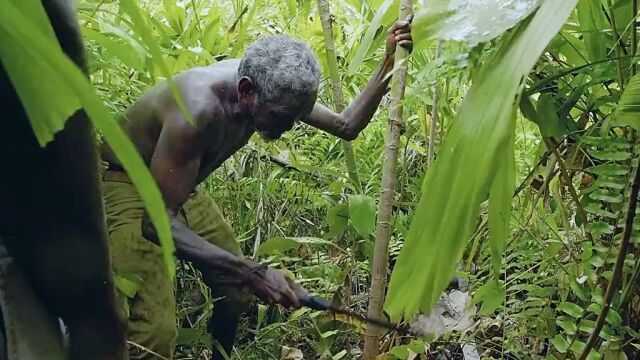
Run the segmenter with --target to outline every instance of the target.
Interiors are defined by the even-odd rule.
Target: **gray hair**
[[[292,39],[285,35],[276,35],[263,38],[251,44],[246,50],[245,55],[241,61],[238,70],[239,75],[251,78],[257,88],[259,102],[278,100],[285,93],[302,96],[310,96],[317,93],[321,74],[319,63],[312,51],[307,44]]]

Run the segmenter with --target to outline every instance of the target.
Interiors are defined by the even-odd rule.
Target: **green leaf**
[[[582,319],[579,323],[579,327],[578,325],[580,331],[588,333],[592,333],[595,329],[595,321],[591,320]]]
[[[513,190],[515,186],[515,175],[514,138],[507,140],[507,146],[502,153],[497,153],[500,158],[496,160],[500,163],[496,173],[496,178],[491,188],[489,196],[489,225],[490,237],[489,235],[492,263],[492,267],[496,280],[500,279],[500,271],[503,254],[506,242],[510,232],[511,203],[513,195]]]
[[[200,328],[179,328],[177,332],[176,345],[199,346],[211,347],[211,342],[209,336],[204,329]]]
[[[590,296],[589,292],[585,287],[578,283],[576,279],[573,279],[570,284],[570,286],[574,294],[581,300],[586,301],[590,300]]]
[[[180,91],[173,79],[173,75],[164,61],[162,52],[157,42],[154,38],[150,27],[145,20],[140,10],[133,0],[120,0],[120,6],[131,18],[134,32],[142,39],[144,44],[148,47],[153,59],[159,66],[164,76],[176,102],[184,117],[189,123],[193,124],[194,122],[191,112],[187,109]]]
[[[519,1],[517,6],[504,6],[504,0],[485,0],[480,4],[474,4],[469,2],[461,1],[436,0],[425,2],[416,15],[413,26],[413,37],[418,41],[425,39],[437,39],[447,41],[459,41],[466,42],[470,48],[480,43],[489,41],[501,35],[506,31],[516,25],[535,10],[538,5],[538,0],[531,0]]]
[[[627,151],[621,151],[599,150],[588,150],[589,154],[596,158],[600,160],[604,160],[617,161],[627,160],[631,158],[631,154]]]
[[[607,163],[609,164],[604,164],[596,166],[590,167],[586,170],[592,173],[599,175],[616,176],[627,175],[629,171],[629,167],[621,164],[611,163]]]
[[[614,189],[618,190],[622,190],[625,188],[625,184],[618,179],[617,178],[607,177],[602,177],[597,180],[596,183],[599,187],[605,187]]]
[[[366,238],[374,231],[376,218],[376,206],[373,198],[363,195],[353,195],[349,197],[349,215],[353,226],[360,235]]]
[[[257,323],[255,328],[260,329],[262,324],[264,321],[266,317],[269,307],[265,305],[261,304],[258,304],[257,309],[257,317],[256,321]],[[291,314],[294,315],[296,314]]]
[[[53,139],[54,134],[63,128],[66,121],[74,112],[80,108],[80,103],[73,91],[69,87],[57,85],[65,81],[64,76],[55,72],[50,72],[51,65],[38,59],[38,49],[22,49],[24,42],[20,42],[19,38],[30,35],[40,37],[40,41],[46,41],[55,53],[64,56],[50,24],[47,16],[39,2],[32,0],[20,1],[12,0],[3,5],[2,17],[11,12],[19,12],[21,17],[29,16],[32,20],[28,23],[19,24],[19,19],[12,19],[15,27],[20,25],[21,29],[4,29],[2,33],[12,31],[18,33],[3,35],[0,39],[0,55],[2,62],[31,122],[31,126],[40,145],[44,146]],[[61,66],[62,59],[58,56],[52,56],[48,61],[55,61],[57,66]],[[42,81],[43,74],[47,75],[46,81]],[[19,34],[27,31],[33,34]],[[3,26],[8,27],[8,23]]]
[[[337,236],[346,230],[348,225],[349,215],[348,208],[347,204],[339,204],[327,210],[327,217],[326,221],[329,226],[329,231],[328,236]]]
[[[82,27],[84,37],[95,42],[120,60],[124,64],[129,67],[134,69],[138,69],[142,67],[142,61],[137,57],[133,48],[127,44],[120,43],[98,32],[86,27]]]
[[[583,308],[576,304],[567,302],[563,302],[559,304],[558,305],[557,309],[563,312],[576,319],[582,317],[583,312]]]
[[[590,61],[593,62],[606,58],[607,54],[607,49],[606,44],[609,42],[603,29],[607,28],[607,22],[599,2],[590,0],[580,0],[577,7],[577,13],[581,31]]]
[[[623,322],[623,320],[621,316],[618,312],[611,308],[610,308],[605,318],[607,322],[613,326],[621,326]]]
[[[327,331],[320,334],[321,338],[327,338],[335,335],[339,333],[339,330],[330,330],[332,331]]]
[[[393,355],[396,359],[407,359],[409,355],[409,351],[408,346],[404,345],[402,346],[398,346],[394,347],[389,350],[389,354]]]
[[[584,342],[578,340],[574,340],[569,349],[575,354],[578,355],[583,351],[586,345]]]
[[[556,324],[562,328],[567,334],[571,335],[575,335],[578,329],[574,319],[556,319]]]
[[[297,7],[296,0],[286,0],[286,4],[288,9],[288,16],[291,20],[292,19],[296,16],[297,12]]]
[[[620,101],[613,115],[613,120],[610,124],[610,126],[630,126],[637,130],[640,130],[640,74],[631,78],[621,97]]]
[[[569,344],[565,338],[560,334],[559,334],[550,340],[551,343],[559,352],[565,354],[569,347]]]
[[[175,273],[174,248],[168,219],[162,197],[144,162],[133,145],[119,126],[112,118],[83,73],[61,50],[59,46],[42,32],[35,30],[43,27],[41,22],[48,23],[48,19],[34,15],[45,12],[39,3],[35,1],[36,10],[31,9],[29,16],[25,16],[24,7],[15,6],[10,2],[5,2],[0,13],[0,56],[3,62],[8,58],[16,55],[23,60],[22,67],[41,70],[40,74],[56,74],[60,80],[54,89],[46,88],[50,91],[72,94],[82,106],[122,164],[139,193],[157,231],[169,277],[173,278]],[[46,111],[47,102],[41,104],[26,102],[24,106],[40,106]],[[23,6],[34,3],[33,0],[19,2]],[[52,136],[56,130],[44,125]],[[46,121],[37,117],[31,122]],[[48,94],[54,99],[56,94]],[[42,127],[42,123],[33,128]],[[31,44],[24,47],[20,44]]]
[[[551,137],[558,138],[566,134],[568,130],[562,124],[555,110],[554,98],[551,93],[543,93],[540,97],[537,104],[536,115],[537,123],[540,129],[541,134],[545,137]]]
[[[534,15],[502,40],[499,49],[474,78],[465,99],[442,144],[437,159],[427,172],[422,187],[422,193],[405,243],[399,255],[391,277],[385,307],[392,319],[410,318],[420,310],[429,313],[442,291],[448,284],[475,225],[481,204],[487,197],[499,166],[499,154],[509,147],[515,128],[515,104],[519,103],[521,80],[527,76],[548,44],[574,9],[577,0],[561,1],[545,0]]]
[[[603,190],[597,190],[589,194],[590,198],[595,200],[602,201],[615,204],[619,204],[623,202],[623,195],[618,192]]]
[[[487,283],[480,287],[474,295],[472,300],[472,304],[476,304],[482,301],[482,305],[477,315],[489,315],[494,313],[504,302],[506,298],[506,288],[498,282],[494,280]]]
[[[604,265],[604,261],[601,256],[595,255],[590,258],[589,263],[596,268],[601,267]]]
[[[396,2],[392,0],[385,0],[379,8],[378,8],[374,17],[369,25],[354,54],[351,58],[347,71],[348,76],[354,75],[359,69],[374,40],[376,34],[382,25],[382,20],[387,14],[389,12],[393,10],[392,5]],[[384,32],[384,36],[386,36],[386,32]]]
[[[324,239],[312,237],[273,237],[261,244],[256,252],[256,256],[263,255],[268,255],[277,253],[283,255],[286,251],[299,248],[299,246],[303,244],[322,245],[330,245],[339,249],[336,245],[329,241]]]
[[[609,218],[614,219],[616,219],[616,215],[610,212],[600,208],[601,205],[598,203],[591,203],[584,207],[584,210],[591,214],[595,215]]]
[[[587,311],[594,312],[592,313],[599,314],[601,311],[602,307],[600,304],[596,303],[592,303],[587,307]]]
[[[139,289],[143,282],[142,278],[140,276],[133,274],[122,274],[114,273],[113,277],[116,288],[121,292],[128,298],[134,298]]]
[[[612,225],[602,222],[595,222],[591,223],[587,223],[586,230],[590,233],[591,233],[593,237],[598,238],[602,235],[605,234],[612,234],[615,229]]]

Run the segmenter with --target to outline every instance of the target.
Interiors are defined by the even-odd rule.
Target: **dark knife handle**
[[[328,300],[320,297],[314,296],[310,296],[306,298],[300,299],[300,303],[304,306],[315,310],[319,310],[321,311],[328,310],[332,308],[331,302]]]

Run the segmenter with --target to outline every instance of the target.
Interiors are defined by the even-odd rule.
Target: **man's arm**
[[[177,108],[165,114],[163,125],[150,165],[150,170],[163,196],[171,225],[171,229],[178,257],[191,262],[200,269],[215,269],[225,273],[246,283],[257,296],[269,303],[278,303],[288,306],[299,307],[298,297],[305,292],[280,272],[272,269],[256,271],[260,266],[256,263],[236,256],[210,243],[192,231],[178,219],[178,213],[196,184],[204,143],[201,128],[204,126],[193,126],[184,119]],[[158,243],[158,238],[155,228],[152,224],[146,211],[142,223],[142,231],[145,238]]]
[[[228,273],[239,276],[242,271],[249,271],[247,264],[214,246],[188,229],[178,218],[179,211],[196,185],[196,180],[201,159],[202,147],[198,128],[187,123],[182,116],[175,111],[167,115],[150,164],[150,171],[163,195],[169,218],[178,256],[199,266],[215,266]],[[143,221],[143,235],[153,241],[157,242],[157,234],[146,212]]]
[[[347,140],[353,140],[366,127],[373,116],[387,88],[390,78],[389,74],[393,69],[396,43],[410,50],[413,46],[410,30],[412,15],[403,21],[397,22],[388,32],[385,55],[378,70],[373,76],[361,94],[341,113],[336,113],[319,103],[315,104],[312,111],[302,121],[312,126]]]

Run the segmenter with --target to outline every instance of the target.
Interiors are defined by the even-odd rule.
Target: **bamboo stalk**
[[[329,69],[334,108],[336,112],[342,112],[344,108],[344,99],[340,76],[338,70],[337,58],[336,54],[335,45],[333,38],[333,31],[331,21],[331,15],[328,0],[318,0],[318,9],[322,25],[327,56],[327,61]],[[357,169],[357,165],[355,159],[355,154],[351,142],[345,140],[341,140],[348,173],[350,178],[354,184],[357,192],[362,194],[362,186]]]
[[[430,168],[434,156],[435,150],[435,139],[436,135],[437,123],[439,118],[439,114],[437,106],[438,100],[439,99],[438,94],[437,79],[434,79],[432,86],[432,99],[433,103],[431,121],[429,133],[428,154],[427,164],[427,168]],[[441,46],[441,42],[437,40],[436,46],[434,60],[438,60],[440,56]]]
[[[637,61],[633,58],[636,54],[637,50],[637,29],[638,21],[637,23],[638,9],[638,0],[633,0],[632,7],[632,14],[633,16],[631,34],[631,53],[632,59],[631,76],[635,76],[637,72]]]
[[[403,108],[402,101],[404,96],[406,77],[408,65],[408,51],[397,45],[395,55],[395,67],[391,84],[391,101],[389,127],[383,164],[382,187],[378,204],[378,215],[372,269],[371,287],[368,308],[368,317],[379,319],[383,318],[383,308],[387,274],[389,237],[391,232],[391,218],[394,199],[396,180],[396,170],[400,137],[403,121]],[[379,352],[378,344],[382,328],[370,325],[366,328],[363,356],[364,360],[374,360]],[[400,0],[399,19],[406,19],[412,12],[412,0]]]
[[[605,12],[605,15],[608,15],[609,19],[611,25],[614,38],[616,57],[620,58],[623,56],[622,41],[621,37],[617,30],[616,20],[611,0],[607,0],[609,14]],[[618,59],[617,64],[617,69],[618,79],[620,91],[622,93],[626,84],[624,74],[622,67],[622,61]]]

